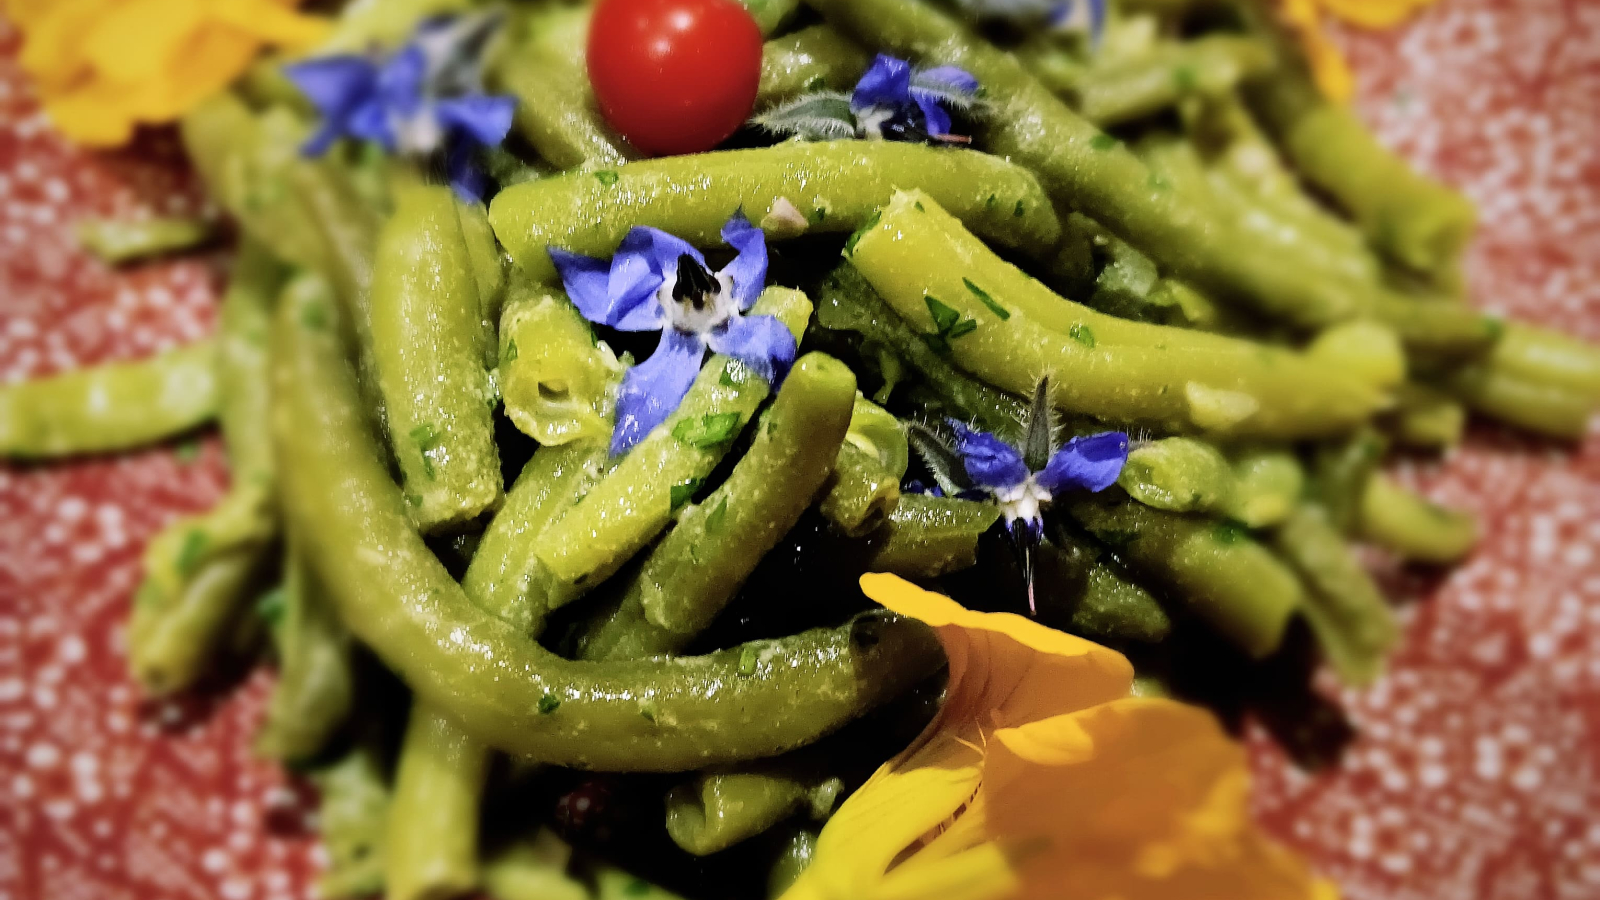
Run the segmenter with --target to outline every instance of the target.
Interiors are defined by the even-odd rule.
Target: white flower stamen
[[[665,279],[656,293],[656,298],[662,309],[668,325],[683,332],[704,335],[726,323],[740,312],[733,297],[733,278],[725,273],[707,273],[716,284],[716,290],[703,292],[698,296],[678,297],[679,267],[675,266],[665,274]]]
[[[1036,482],[1035,475],[1031,474],[1022,482],[1009,487],[993,489],[992,493],[1002,510],[1004,521],[1021,520],[1031,524],[1041,521],[1041,511],[1051,503],[1054,495]]]

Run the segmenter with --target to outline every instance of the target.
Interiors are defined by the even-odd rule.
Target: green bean
[[[1251,656],[1263,658],[1278,648],[1290,617],[1303,606],[1304,593],[1297,578],[1244,530],[1236,525],[1151,509],[1123,496],[1100,495],[1068,502],[1068,512],[1094,536],[1112,547],[1139,573],[1173,590],[1174,598]]]
[[[283,268],[257,243],[246,240],[239,251],[229,285],[220,305],[215,364],[219,406],[219,419],[234,484],[273,478],[275,469],[272,459],[268,426],[270,408],[268,344],[272,310],[281,292],[324,294],[327,286],[312,276],[301,275],[285,284]]]
[[[318,53],[367,53],[375,46],[391,49],[405,42],[412,34],[419,21],[439,16],[467,12],[477,5],[475,0],[363,0],[346,5],[335,19],[333,29],[318,48]]]
[[[313,575],[307,571],[291,537],[291,550],[286,554],[284,600],[280,621],[275,627],[279,637],[278,677],[269,703],[263,727],[254,747],[259,754],[290,763],[306,761],[321,752],[334,732],[345,723],[353,704],[355,690],[351,641]]]
[[[1362,538],[1394,552],[1405,559],[1424,563],[1444,565],[1457,562],[1471,552],[1479,537],[1479,529],[1475,518],[1469,514],[1439,506],[1401,487],[1382,473],[1368,479],[1362,498],[1359,513],[1359,533]]]
[[[1396,388],[1405,380],[1407,364],[1405,352],[1398,337],[1390,327],[1367,320],[1357,320],[1338,324],[1321,332],[1306,349],[1307,356],[1353,374],[1375,387],[1386,390]]]
[[[768,830],[802,809],[810,808],[813,820],[824,820],[830,814],[843,786],[839,778],[817,771],[816,760],[781,759],[735,769],[703,772],[690,782],[670,789],[666,797],[666,830],[674,842],[685,851],[699,857],[716,853]]]
[[[212,223],[202,219],[169,217],[138,220],[89,219],[78,223],[76,231],[79,244],[102,261],[115,265],[192,249],[207,243],[216,233]]]
[[[746,7],[764,35],[771,34],[798,10],[800,4],[799,0],[738,0],[742,5]]]
[[[909,466],[909,443],[905,426],[889,412],[858,394],[854,403],[849,427],[845,441],[868,454],[879,463],[896,483],[903,478]]]
[[[553,8],[540,10],[523,18],[523,36],[508,42],[491,60],[486,73],[492,88],[518,97],[514,129],[545,159],[560,169],[582,166],[618,166],[640,157],[637,151],[605,121],[599,112],[586,70],[585,57],[590,14],[589,8]]]
[[[1100,311],[1122,318],[1221,333],[1238,333],[1246,330],[1239,318],[1185,282],[1160,276],[1152,260],[1079,212],[1068,215],[1063,227],[1081,247],[1070,253],[1065,252],[1056,260],[1058,285],[1064,294],[1087,296],[1086,304]],[[1060,268],[1064,263],[1071,268],[1065,272]],[[1067,251],[1068,240],[1063,241],[1063,251]],[[1104,265],[1096,265],[1099,257]]]
[[[931,391],[958,418],[974,423],[976,427],[1013,441],[1020,440],[1020,425],[1027,407],[1020,399],[976,380],[955,368],[945,356],[935,351],[921,336],[913,332],[852,265],[843,262],[824,281],[818,294],[817,321],[823,328],[858,333],[868,340],[889,348],[922,376]]]
[[[883,529],[869,539],[873,547],[869,571],[888,572],[910,578],[930,578],[967,568],[976,563],[978,539],[999,519],[999,509],[993,505],[957,499],[908,494],[901,497]]]
[[[214,370],[215,344],[207,340],[138,361],[112,363],[0,387],[0,457],[46,459],[81,454],[123,451],[150,444],[203,425],[217,414],[218,392]]]
[[[1475,411],[1520,428],[1551,437],[1575,441],[1584,438],[1597,407],[1594,397],[1579,391],[1530,380],[1515,374],[1498,371],[1487,365],[1467,365],[1439,379],[1438,385]]]
[[[802,825],[792,828],[784,840],[770,871],[767,886],[767,896],[773,900],[781,897],[800,877],[809,866],[814,856],[819,832],[815,827]]]
[[[413,706],[400,753],[386,831],[385,896],[388,900],[430,900],[461,895],[477,887],[477,846],[480,796],[487,774],[488,756],[448,715],[426,701],[418,700]]]
[[[1312,495],[1328,514],[1331,521],[1342,533],[1351,534],[1359,519],[1362,500],[1371,479],[1387,449],[1387,444],[1379,434],[1370,429],[1363,429],[1341,441],[1322,445],[1315,449],[1312,465],[1313,476]]]
[[[482,867],[482,880],[485,891],[497,900],[593,900],[588,886],[567,871],[573,850],[549,829],[541,828],[532,838],[512,843],[486,859]]]
[[[321,895],[336,900],[369,896],[382,891],[386,856],[385,832],[390,806],[390,792],[380,759],[371,744],[364,741],[357,744],[334,764],[311,774],[321,796],[317,828],[328,857],[328,866],[316,885]]]
[[[447,186],[418,186],[398,189],[396,214],[386,223],[379,238],[371,305],[374,357],[392,445],[415,523],[425,532],[455,527],[469,521],[500,502],[502,483],[492,421],[493,392],[483,364],[481,305],[453,194]]]
[[[1061,527],[1052,527],[1048,539],[1034,553],[1036,601],[1040,618],[1048,624],[1098,641],[1160,643],[1171,631],[1171,620],[1158,601],[1145,589],[1127,578],[1120,569],[1107,562],[1104,549]]]
[[[598,869],[594,874],[596,890],[596,900],[683,900],[677,895],[650,883],[624,870],[606,866]]]
[[[1006,247],[1045,255],[1059,238],[1059,222],[1034,177],[1019,167],[985,154],[887,142],[844,141],[823,143],[788,143],[773,147],[670,157],[631,164],[614,172],[572,173],[501,190],[489,208],[497,237],[531,280],[552,281],[556,273],[546,250],[551,245],[597,257],[612,254],[631,226],[659,226],[698,246],[721,246],[720,229],[740,209],[758,223],[783,198],[808,217],[811,231],[848,232],[860,226],[899,187],[923,187],[986,238]]]
[[[753,444],[722,485],[701,503],[685,509],[676,526],[647,557],[638,576],[625,592],[616,613],[602,619],[581,641],[581,655],[587,659],[626,659],[678,652],[717,616],[761,560],[793,526],[821,490],[831,472],[849,425],[856,383],[847,366],[815,352],[798,361],[759,428]]]
[[[488,220],[486,207],[480,202],[464,202],[456,204],[461,228],[481,303],[481,314],[485,336],[486,364],[492,367],[497,364],[496,325],[500,319],[506,284],[506,270],[505,261]]]
[[[1245,94],[1300,174],[1350,212],[1374,247],[1399,263],[1419,272],[1436,273],[1455,265],[1475,226],[1476,213],[1471,203],[1460,194],[1424,176],[1384,147],[1348,108],[1323,99],[1298,67],[1288,64],[1271,77],[1255,80]]]
[[[842,535],[861,537],[882,525],[897,503],[900,495],[898,478],[875,456],[847,442],[840,448],[828,489],[819,503],[819,511]]]
[[[1341,533],[1331,524],[1324,511],[1314,505],[1302,504],[1273,532],[1272,547],[1298,571],[1308,588],[1302,611],[1332,666],[1347,685],[1366,686],[1380,674],[1387,655],[1399,638],[1399,629],[1382,594],[1358,559],[1353,556]]]
[[[1341,432],[1370,416],[1382,400],[1377,391],[1344,373],[1288,351],[1210,334],[1117,319],[1065,300],[991,252],[925,195],[901,192],[846,251],[852,263],[907,322],[950,353],[954,363],[992,384],[1019,395],[1033,389],[1043,376],[1071,374],[1051,379],[1052,399],[1059,408],[1115,422],[1137,422],[1171,430],[1247,436],[1301,437]]]
[[[1255,38],[1224,34],[1213,34],[1186,41],[1163,42],[1145,56],[1104,65],[1089,65],[1066,93],[1067,100],[1086,120],[1105,127],[1151,115],[1190,97],[1215,97],[1225,95],[1241,82],[1269,69],[1275,60],[1271,49]]]
[[[767,396],[771,386],[740,363],[720,355],[705,366],[675,412],[631,450],[575,507],[555,522],[540,538],[537,556],[556,581],[568,587],[568,596],[551,595],[547,611],[602,581],[665,528],[676,508],[682,506],[723,457],[730,444],[690,440],[695,423],[728,422],[729,438],[738,434]],[[812,306],[802,293],[782,288],[768,288],[754,308],[758,314],[774,314],[798,336],[802,332]]]
[[[1204,442],[1188,438],[1176,437],[1154,441],[1135,447],[1130,453],[1117,482],[1134,499],[1153,508],[1177,512],[1221,510],[1232,498],[1233,474],[1227,459],[1214,447]]]
[[[517,291],[502,313],[499,332],[499,380],[506,415],[519,429],[544,445],[610,439],[614,389],[624,370],[608,346],[595,339],[593,330],[563,294],[537,288]]]
[[[1407,446],[1427,448],[1448,448],[1458,446],[1462,441],[1466,420],[1465,406],[1447,394],[1434,388],[1419,383],[1404,383],[1397,388],[1395,395],[1396,407],[1383,418],[1387,434],[1397,442]]]
[[[276,319],[273,344],[275,446],[283,463],[285,511],[296,532],[305,536],[311,562],[352,632],[423,699],[449,711],[468,734],[490,746],[555,764],[621,771],[679,771],[779,753],[809,743],[900,692],[941,665],[942,655],[932,633],[922,624],[876,614],[839,629],[814,631],[777,641],[762,641],[701,658],[612,663],[573,663],[555,657],[505,623],[477,609],[412,529],[401,493],[391,482],[378,447],[363,423],[355,385],[333,334],[304,327],[287,308]]]
[[[769,41],[765,44],[756,107],[762,109],[791,99],[803,93],[822,89],[846,91],[852,88],[869,65],[869,54],[827,25],[816,25]]]
[[[1306,479],[1304,469],[1294,454],[1286,450],[1263,449],[1236,451],[1231,460],[1233,483],[1230,499],[1220,513],[1251,528],[1262,528],[1279,523],[1286,517],[1304,494]]]

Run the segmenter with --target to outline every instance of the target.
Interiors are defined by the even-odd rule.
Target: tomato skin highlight
[[[708,151],[734,133],[752,114],[761,72],[762,36],[753,18],[736,0],[601,0],[594,12],[587,45],[587,68],[601,112],[609,123],[643,153],[655,156]]]

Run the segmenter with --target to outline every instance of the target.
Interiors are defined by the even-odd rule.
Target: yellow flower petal
[[[1401,24],[1423,8],[1436,0],[1320,0],[1321,4],[1331,15],[1364,28],[1376,30],[1391,28]]]
[[[331,24],[328,20],[301,15],[292,10],[292,0],[210,0],[209,18],[214,22],[231,26],[266,43],[290,50],[302,49],[317,43],[328,34]]]
[[[93,28],[83,37],[87,58],[100,76],[112,81],[130,83],[154,77],[165,70],[169,61],[175,59],[204,21],[201,0],[125,0],[107,7],[96,20]]]
[[[1297,38],[1317,86],[1326,97],[1336,102],[1347,102],[1354,92],[1354,80],[1342,53],[1323,31],[1316,0],[1282,0],[1280,8],[1283,20]]]
[[[1179,900],[1193,897],[1238,900],[1333,900],[1332,887],[1311,877],[1304,863],[1257,832],[1248,814],[1248,773],[1243,752],[1205,711],[1166,700],[1130,698],[1131,669],[1121,655],[1014,615],[976,613],[892,576],[874,575],[861,579],[867,595],[895,611],[935,626],[952,662],[946,704],[917,744],[884,766],[842,806],[820,835],[813,864],[783,900],[1000,900],[1070,896],[1087,900]]]

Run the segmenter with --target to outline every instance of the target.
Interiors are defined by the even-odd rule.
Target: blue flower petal
[[[679,255],[688,254],[703,266],[706,264],[703,254],[689,243],[669,233],[653,227],[635,226],[628,232],[618,250],[619,254],[639,254],[649,261],[654,272],[663,276],[675,272]]]
[[[750,222],[740,209],[725,225],[721,233],[723,240],[738,251],[738,256],[721,271],[732,279],[732,296],[741,311],[748,310],[764,290],[768,268],[768,255],[764,233]]]
[[[1129,450],[1129,437],[1123,432],[1109,432],[1072,439],[1055,453],[1037,479],[1038,483],[1053,495],[1058,495],[1069,489],[1080,489],[1098,493],[1115,483],[1126,461]]]
[[[1018,451],[991,433],[974,431],[957,421],[950,421],[955,434],[955,450],[962,457],[965,470],[974,483],[990,489],[999,489],[1012,487],[1025,481],[1030,474]]]
[[[883,54],[878,54],[869,68],[856,85],[851,102],[851,109],[858,113],[872,106],[885,106],[898,107],[910,99],[911,67],[907,61]]]
[[[390,57],[379,72],[377,90],[383,104],[397,115],[404,117],[415,115],[423,105],[423,85],[428,66],[426,56],[420,47],[410,43]]]
[[[793,335],[781,321],[770,315],[756,316],[736,316],[723,326],[710,332],[708,342],[713,351],[739,360],[775,387],[781,384],[796,356],[797,344]]]
[[[482,146],[496,146],[503,142],[511,128],[516,105],[516,98],[508,96],[473,94],[457,98],[441,100],[435,104],[434,111],[440,123],[450,132],[467,136],[474,144]]]
[[[365,57],[350,55],[337,55],[310,59],[282,67],[284,74],[306,97],[324,118],[341,119],[357,106],[370,98],[376,90],[378,75],[377,67]]]
[[[911,85],[911,91],[914,95],[924,88],[934,88],[949,94],[974,94],[979,86],[979,81],[975,76],[960,67],[952,66],[940,66],[916,72]]]
[[[489,178],[478,163],[477,156],[477,146],[469,142],[457,140],[448,145],[446,156],[446,170],[450,186],[458,197],[466,202],[475,203],[482,202],[490,184]]]
[[[679,405],[698,374],[705,352],[705,346],[699,337],[669,328],[663,332],[662,339],[652,356],[643,363],[629,369],[625,375],[618,399],[617,418],[611,446],[611,455],[620,455],[635,445],[665,420]]]
[[[393,153],[396,149],[397,139],[391,127],[389,116],[383,106],[375,101],[369,101],[358,106],[345,118],[344,127],[346,134],[354,139],[372,141],[384,147],[387,152]]]
[[[651,259],[642,253],[619,251],[612,261],[608,286],[608,305],[604,324],[623,331],[647,331],[660,330],[666,323],[665,313],[657,299],[658,292],[664,281],[664,277]]]
[[[939,101],[928,94],[914,91],[913,98],[925,117],[925,129],[928,135],[936,138],[948,136],[952,125],[952,119]]]
[[[555,267],[563,280],[564,289],[585,320],[604,325],[609,307],[608,290],[610,263],[601,259],[571,252],[553,246],[548,248],[548,252]]]

